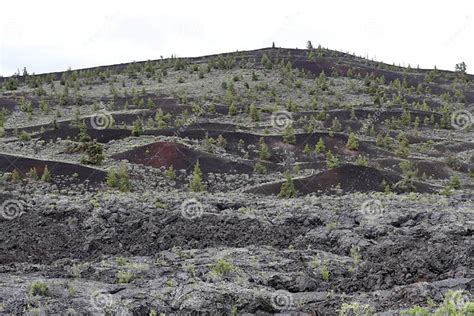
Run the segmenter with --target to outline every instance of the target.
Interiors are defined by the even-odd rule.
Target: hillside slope
[[[396,315],[417,305],[431,312],[453,305],[462,314],[472,312],[473,263],[474,91],[474,76],[465,73],[398,67],[323,48],[308,50],[269,48],[194,58],[173,58],[37,75],[27,74],[0,79],[0,314],[36,313],[55,314],[80,313],[151,315],[180,313],[265,314],[279,313]]]

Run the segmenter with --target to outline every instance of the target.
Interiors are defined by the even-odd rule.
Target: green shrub
[[[32,113],[33,111],[33,109],[31,101],[27,100],[25,97],[21,96],[19,100],[19,107],[20,111],[27,113]]]
[[[444,315],[453,316],[458,316],[473,315],[474,309],[474,301],[465,302],[463,296],[463,291],[459,290],[456,291],[448,290],[444,298],[443,303],[439,307],[434,313],[433,315],[438,316],[446,316]]]
[[[124,284],[129,283],[131,282],[134,276],[132,272],[128,271],[119,271],[117,274],[118,283]]]
[[[105,158],[103,154],[103,146],[95,140],[93,141],[84,143],[83,145],[86,155],[81,158],[81,163],[84,164],[99,165],[102,163]]]
[[[17,182],[21,180],[22,178],[22,177],[20,173],[17,169],[14,169],[12,172],[11,177],[11,181],[13,182]]]
[[[118,172],[113,167],[108,170],[106,178],[106,182],[107,186],[112,188],[116,188],[123,192],[126,192],[131,191],[131,184],[129,179],[128,168],[127,164],[123,163],[120,168]]]
[[[189,189],[193,192],[201,192],[205,191],[205,187],[202,181],[202,170],[201,172],[199,161],[197,161],[195,165],[193,173],[192,178],[189,184]]]
[[[120,191],[125,192],[131,191],[131,184],[129,179],[128,168],[127,164],[125,163],[123,163],[119,171],[118,176],[119,179],[118,183],[118,187]]]
[[[385,148],[389,150],[391,150],[392,146],[392,142],[391,138],[388,135],[382,136],[380,133],[376,140],[376,145],[380,147]]]
[[[342,130],[342,126],[337,117],[334,117],[332,121],[332,123],[331,130],[335,132],[340,132]]]
[[[29,141],[31,138],[29,134],[25,131],[22,131],[19,136],[19,139],[23,141]]]
[[[339,311],[339,315],[342,316],[370,316],[374,314],[375,313],[375,309],[371,306],[367,304],[362,304],[358,302],[354,302],[350,303],[343,303],[340,310]]]
[[[459,170],[462,166],[462,162],[456,157],[452,155],[449,155],[449,156],[445,158],[445,162],[451,169],[455,170]]]
[[[252,71],[252,81],[258,81],[258,77],[256,73],[254,72],[256,71]]]
[[[356,165],[360,166],[364,166],[367,167],[368,165],[368,160],[367,156],[365,156],[359,155],[356,160]]]
[[[256,122],[260,120],[260,114],[258,109],[253,103],[251,106],[250,104],[249,112],[252,120]]]
[[[324,138],[320,137],[315,147],[315,149],[316,153],[320,154],[325,152],[326,148],[325,150],[325,144],[323,139]]]
[[[39,180],[39,175],[38,177],[37,171],[35,167],[34,167],[30,169],[30,175],[31,179],[35,180]]]
[[[461,188],[461,184],[460,179],[458,175],[453,175],[450,180],[450,184],[451,188],[456,189],[454,190],[459,190]]]
[[[400,144],[398,149],[395,152],[396,155],[402,158],[407,158],[410,153],[410,150],[408,140],[405,138],[404,138],[400,140]]]
[[[349,137],[346,146],[349,150],[358,150],[359,146],[359,142],[356,136],[352,131],[349,135]]]
[[[157,123],[159,128],[164,128],[168,125],[167,124],[170,119],[170,115],[168,114],[164,114],[164,112],[160,109],[159,108],[156,112],[154,119],[156,123]]]
[[[359,246],[352,245],[350,251],[350,255],[353,260],[355,266],[357,266],[360,262],[361,261],[360,248]]]
[[[327,282],[329,280],[330,276],[330,272],[327,266],[325,265],[321,267],[321,276],[323,280]]]
[[[238,111],[236,106],[234,102],[232,102],[229,107],[228,112],[228,114],[229,116],[233,116],[237,115]]]
[[[168,179],[173,180],[177,179],[176,178],[176,173],[172,165],[170,165],[168,169],[165,171],[165,175]]]
[[[115,169],[114,168],[110,168],[107,173],[106,182],[107,186],[111,187],[112,188],[117,188],[119,184],[119,178],[117,173]]]
[[[144,130],[143,129],[143,122],[139,119],[138,119],[134,121],[132,129],[131,135],[137,137],[143,134]]]
[[[339,167],[341,163],[338,157],[332,154],[333,153],[329,150],[326,152],[327,166],[330,170],[331,169]]]
[[[283,139],[284,142],[290,144],[295,144],[296,142],[295,130],[294,129],[292,125],[293,124],[288,124],[285,128],[282,135]]]
[[[35,281],[30,285],[29,290],[30,295],[35,296],[48,296],[49,294],[49,289],[46,283],[39,281]]]
[[[261,174],[265,174],[267,173],[267,169],[263,163],[259,161],[257,161],[254,167],[254,172]]]
[[[232,263],[229,262],[224,259],[219,259],[215,265],[213,267],[213,272],[220,276],[225,276],[229,274],[235,270],[235,268]]]
[[[258,155],[259,153],[259,159],[263,160],[267,160],[270,156],[268,146],[267,146],[263,137],[261,137],[259,141],[259,150]]]
[[[52,177],[47,165],[46,165],[43,171],[43,173],[41,179],[44,182],[51,182],[52,178]]]
[[[296,197],[297,192],[296,191],[293,180],[292,179],[290,174],[287,170],[285,173],[285,181],[281,186],[278,196],[282,198],[291,198]]]
[[[273,65],[272,62],[266,54],[264,53],[262,56],[261,60],[261,64],[267,69],[272,69]]]
[[[401,315],[420,316],[429,316],[430,314],[429,310],[426,308],[418,306],[415,306],[407,310],[401,312]]]
[[[217,139],[216,142],[217,146],[224,148],[227,146],[227,140],[220,134]]]
[[[18,86],[18,82],[15,78],[11,78],[7,80],[5,84],[5,89],[8,90],[17,90]]]
[[[415,186],[414,184],[418,171],[411,162],[407,160],[404,160],[399,163],[399,166],[402,171],[402,178],[396,185],[396,186],[401,188],[401,189],[409,191],[413,191],[415,190]]]

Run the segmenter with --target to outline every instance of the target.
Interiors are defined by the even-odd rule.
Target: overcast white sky
[[[304,48],[307,40],[311,40],[313,44],[376,58],[385,62],[431,68],[436,64],[438,68],[453,70],[456,63],[463,61],[467,63],[469,73],[474,73],[474,4],[473,0],[435,1],[398,0],[394,1],[333,1],[231,1],[143,1],[139,0],[127,1],[63,1],[37,1],[15,0],[2,2],[0,14],[0,75],[7,76],[26,66],[29,71],[39,73],[110,64],[168,57],[172,54],[181,57],[269,47],[274,40],[277,46]]]

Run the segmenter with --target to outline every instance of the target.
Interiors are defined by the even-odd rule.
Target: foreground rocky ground
[[[467,295],[471,292],[473,283],[472,256],[473,194],[461,194],[447,198],[429,194],[385,195],[380,193],[327,196],[308,196],[285,200],[244,195],[204,194],[193,197],[186,194],[148,195],[105,193],[84,195],[43,194],[33,187],[30,192],[8,195],[8,200],[21,201],[20,211],[14,219],[1,221],[1,296],[5,313],[112,313],[135,314],[188,312],[251,313],[303,312],[335,315],[343,304],[366,304],[376,311],[391,315],[416,304],[426,305],[429,300],[440,304],[448,290],[462,290]],[[39,282],[47,287],[45,295],[31,296],[31,285]]]
[[[191,59],[169,59],[36,76],[26,74],[0,80],[0,314],[59,315],[257,314],[332,315],[473,315],[474,146],[472,129],[473,77],[465,73],[396,67],[325,49],[295,50],[276,48]]]

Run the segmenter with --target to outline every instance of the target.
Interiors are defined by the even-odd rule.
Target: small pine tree
[[[37,171],[35,167],[34,167],[30,169],[30,175],[31,179],[36,180],[34,181],[39,180],[39,177]]]
[[[100,165],[103,161],[105,158],[103,154],[103,146],[95,140],[91,142],[84,143],[85,154],[87,155],[81,158],[81,163],[86,164],[96,165]]]
[[[208,134],[206,131],[205,138],[203,140],[203,144],[207,151],[209,151],[213,152],[214,150],[214,146],[216,142],[211,136],[210,138]]]
[[[131,191],[131,184],[129,178],[128,170],[128,166],[124,163],[121,167],[118,174],[118,187],[120,191],[125,192]]]
[[[411,115],[410,111],[406,111],[406,110],[402,113],[401,120],[403,125],[408,126],[410,125],[411,121]]]
[[[295,130],[294,129],[292,125],[293,124],[288,124],[285,128],[283,132],[283,141],[286,143],[291,144],[295,144],[296,142]]]
[[[228,115],[231,116],[233,116],[237,115],[238,111],[236,106],[234,102],[232,100],[232,102],[229,107],[228,111]]]
[[[201,192],[206,190],[202,181],[202,170],[201,172],[199,161],[197,161],[195,165],[193,173],[192,178],[189,184],[189,189],[193,192]]]
[[[367,167],[368,165],[368,158],[365,156],[359,155],[356,160],[356,165],[361,166],[363,166]]]
[[[257,108],[254,104],[251,104],[249,109],[250,115],[252,120],[256,122],[260,120],[260,116],[259,112]]]
[[[143,134],[144,130],[143,129],[143,124],[141,120],[139,119],[138,119],[134,121],[132,130],[131,135],[137,137]]]
[[[154,102],[149,98],[148,97],[147,103],[147,107],[151,109],[155,106]]]
[[[106,182],[107,186],[111,187],[112,188],[117,188],[119,184],[119,178],[115,168],[110,168],[107,173]]]
[[[171,164],[167,170],[166,169],[165,175],[168,179],[173,180],[177,179],[176,178],[176,173],[172,165]]]
[[[400,143],[399,147],[395,152],[396,155],[402,158],[407,158],[410,153],[410,150],[408,141],[406,138],[402,138],[400,141]]]
[[[456,189],[454,190],[459,190],[461,188],[461,184],[459,176],[455,174],[455,176],[454,174],[450,180],[450,184],[451,188]]]
[[[47,101],[43,99],[40,102],[39,106],[41,111],[45,114],[48,114],[49,112],[49,105]]]
[[[323,69],[323,71],[320,74],[316,82],[317,85],[320,90],[324,91],[328,89],[326,76]]]
[[[270,156],[268,147],[265,142],[263,137],[261,137],[259,141],[259,159],[263,160],[267,160]]]
[[[350,115],[350,117],[351,120],[357,120],[357,117],[355,113],[355,109],[352,105]]]
[[[416,116],[414,124],[414,128],[417,129],[419,128],[420,124],[420,118],[417,116]]]
[[[86,128],[85,124],[80,124],[79,129],[79,141],[82,142],[87,142],[91,141],[91,137],[90,136],[87,132],[87,128]]]
[[[337,117],[333,117],[335,118],[332,121],[332,125],[331,129],[335,132],[338,132],[342,130],[342,126]]]
[[[220,134],[217,139],[216,142],[216,144],[220,147],[225,148],[227,145],[227,140]]]
[[[267,173],[267,169],[265,165],[259,161],[257,161],[254,167],[254,172],[261,174],[265,174]]]
[[[252,71],[252,81],[258,81],[258,77],[256,73],[254,72],[256,71]]]
[[[296,191],[293,180],[292,179],[290,174],[287,170],[285,173],[285,181],[281,186],[280,191],[278,195],[281,198],[291,198],[296,197]]]
[[[352,68],[349,68],[347,71],[346,75],[348,76],[346,77],[353,78],[354,78],[354,74]]]
[[[11,181],[13,182],[17,182],[21,180],[22,178],[18,170],[16,169],[15,168],[12,172],[11,177]]]
[[[384,138],[382,134],[379,134],[376,139],[376,145],[380,147],[384,147]]]
[[[28,141],[32,138],[31,137],[26,131],[21,131],[20,136],[19,134],[19,139],[23,141]]]
[[[391,188],[389,184],[385,184],[384,188],[384,192],[385,194],[389,194],[392,193]]]
[[[6,90],[17,90],[18,85],[18,81],[14,78],[9,78],[11,79],[7,80],[4,86],[5,86]]]
[[[332,153],[329,149],[326,154],[327,160],[327,167],[330,169],[336,168],[336,167],[340,166],[341,162],[340,162],[339,158],[332,154]]]
[[[444,186],[442,191],[439,193],[447,197],[451,196],[452,194],[452,187],[449,185],[445,185],[447,186]]]
[[[159,128],[165,128],[167,125],[168,118],[161,109],[158,109],[156,112],[155,117],[155,121],[158,125]]]
[[[48,171],[48,166],[46,165],[43,172],[41,179],[44,182],[51,182],[52,178],[52,177],[49,170]]]
[[[272,62],[265,53],[264,55],[263,53],[261,60],[261,64],[267,69],[272,69],[273,65],[272,66]]]
[[[318,141],[315,147],[315,150],[317,154],[319,154],[324,153],[326,149],[325,148],[325,144],[323,139],[321,136]]]
[[[356,136],[352,131],[349,135],[349,137],[346,146],[349,150],[358,150],[359,146],[359,142]]]
[[[395,185],[404,190],[410,191],[414,191],[416,188],[414,182],[418,171],[410,161],[409,161],[404,160],[399,163],[399,166],[402,171],[402,179]]]
[[[306,155],[310,155],[312,151],[309,145],[306,143],[304,149],[303,148],[303,153]]]

